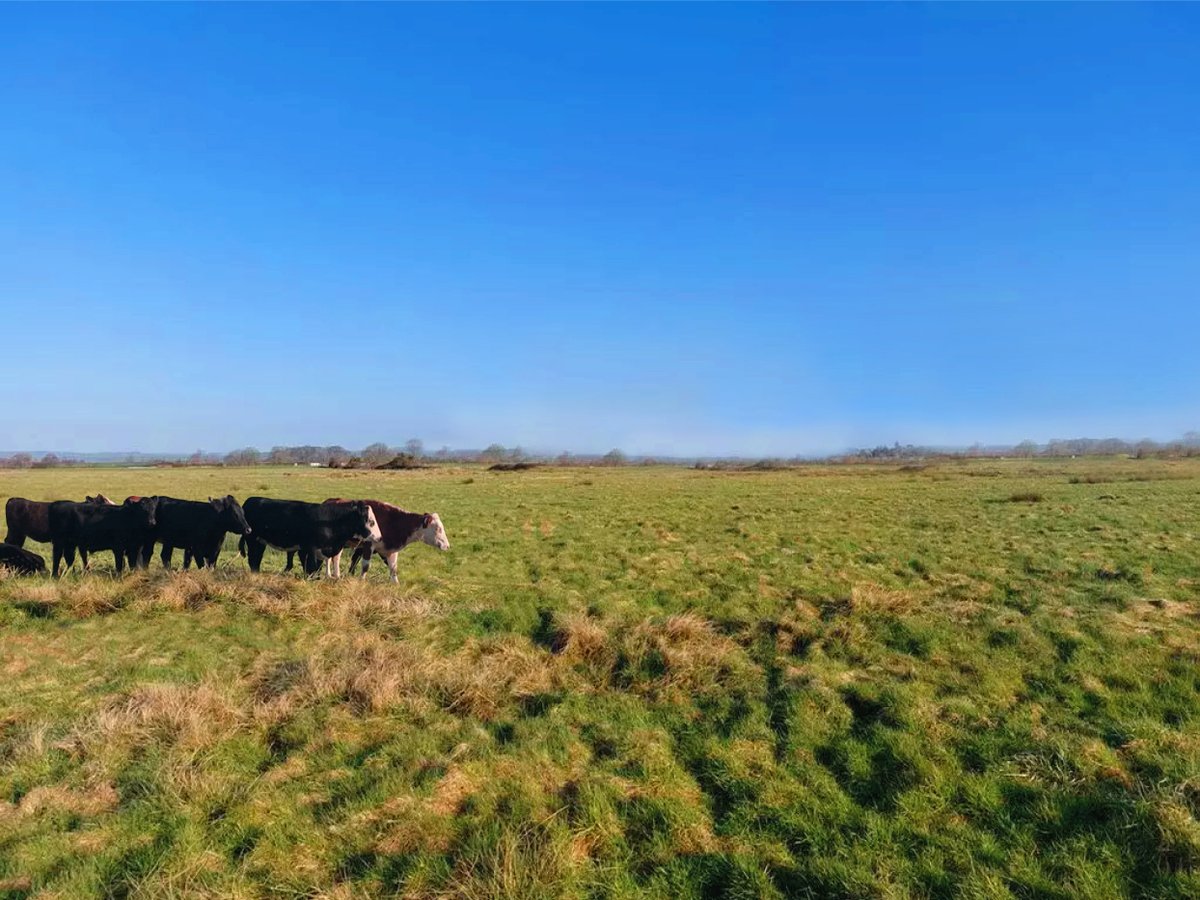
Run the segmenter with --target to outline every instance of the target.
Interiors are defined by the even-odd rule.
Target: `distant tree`
[[[255,448],[251,447],[247,447],[229,452],[224,458],[225,465],[230,466],[254,466],[260,464],[263,455]]]
[[[10,463],[13,468],[28,468],[32,466],[33,460],[31,454],[24,452],[17,452],[10,459]]]
[[[1018,444],[1014,448],[1014,455],[1021,457],[1032,457],[1036,455],[1038,451],[1038,446],[1033,440],[1025,440]]]
[[[604,455],[601,460],[604,465],[613,466],[624,466],[627,462],[627,457],[621,449],[614,448]]]
[[[492,462],[503,460],[506,454],[506,449],[501,445],[497,443],[493,443],[483,450],[480,456],[483,461]]]
[[[372,467],[388,462],[395,455],[385,443],[377,442],[369,445],[361,450],[360,457],[365,465]]]
[[[515,446],[508,453],[509,460],[513,462],[521,462],[527,458],[527,454],[523,447]]]
[[[424,455],[424,446],[422,440],[418,438],[411,438],[405,442],[404,448],[404,452],[416,459],[421,459]]]
[[[46,453],[40,460],[31,463],[31,468],[54,468],[59,466],[61,462],[58,456],[53,453]]]
[[[446,460],[450,458],[452,453],[451,447],[444,445],[436,451],[435,456],[438,460]]]

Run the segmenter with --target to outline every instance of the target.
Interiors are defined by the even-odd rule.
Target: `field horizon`
[[[503,473],[465,464],[395,472],[290,468],[0,470],[0,498],[81,499],[85,494],[379,499],[442,516],[452,547],[446,554],[418,545],[400,554],[398,586],[377,562],[366,579],[314,580],[279,575],[284,555],[270,550],[261,576],[250,575],[229,537],[216,572],[147,571],[114,578],[111,553],[96,553],[91,574],[0,579],[0,897],[1016,897],[1197,897],[1200,888],[1200,459],[987,459],[915,465],[819,466],[757,472],[651,467],[552,467]]]

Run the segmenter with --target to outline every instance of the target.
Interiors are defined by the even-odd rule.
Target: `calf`
[[[364,539],[379,540],[380,532],[373,511],[367,504],[359,502],[335,506],[297,501],[250,497],[243,506],[245,518],[253,533],[239,540],[239,551],[247,556],[251,571],[258,572],[267,545],[290,552],[299,552],[306,574],[312,575],[318,571],[321,561],[338,553],[350,542]]]
[[[174,547],[181,547],[184,551],[183,569],[187,569],[194,557],[198,568],[215,567],[224,541],[225,534],[230,533],[244,536],[252,533],[241,506],[232,495],[203,502],[163,497],[158,498],[155,527],[140,550],[141,564],[147,568],[156,542],[162,542],[161,559],[164,567],[169,569]]]
[[[399,551],[411,543],[422,542],[443,551],[451,546],[438,513],[416,513],[408,512],[395,505],[377,500],[364,500],[366,504],[374,511],[381,535],[378,539],[358,542],[354,550],[349,571],[352,576],[356,565],[362,558],[362,576],[366,577],[372,552],[384,555],[392,582],[398,582],[396,565]],[[340,573],[340,552],[333,560],[335,575]],[[341,504],[352,502],[341,499],[328,499],[325,504]]]
[[[47,569],[44,559],[37,554],[19,547],[5,543],[0,545],[0,569],[7,569],[21,575],[31,575],[44,573]]]
[[[51,540],[49,524],[49,502],[35,501],[13,496],[7,502],[5,508],[8,532],[4,542],[17,547],[23,547],[26,539],[48,544]],[[116,505],[101,493],[93,497],[87,497],[85,502],[94,504]]]
[[[116,572],[122,573],[126,556],[131,557],[132,565],[138,562],[138,549],[143,546],[155,524],[158,497],[130,498],[120,507],[68,501],[55,501],[49,505],[49,529],[53,552],[52,576],[59,578],[59,561],[65,559],[68,568],[72,567],[77,549],[86,569],[88,552],[99,550],[113,550]]]

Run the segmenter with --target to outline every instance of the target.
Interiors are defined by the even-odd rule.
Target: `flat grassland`
[[[0,473],[0,499],[167,494],[177,496],[374,497],[441,514],[453,546],[446,554],[421,545],[403,551],[398,586],[377,561],[367,581],[249,575],[230,538],[216,574],[150,572],[114,579],[110,553],[97,553],[92,575],[0,581],[0,897],[364,896],[461,897],[1200,897],[1200,462],[1079,459],[728,473],[666,468],[556,469],[498,473],[463,467],[387,473],[298,469],[54,470]]]

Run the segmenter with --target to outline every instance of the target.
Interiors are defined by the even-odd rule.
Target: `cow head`
[[[242,507],[232,495],[227,495],[222,498],[214,499],[210,497],[209,502],[218,512],[220,521],[227,532],[244,536],[251,534],[251,528],[246,521]]]
[[[379,524],[374,516],[374,511],[369,504],[364,503],[361,508],[367,511],[367,535],[371,540],[376,541],[383,538],[383,534],[379,529]]]
[[[445,551],[450,548],[450,543],[446,534],[442,521],[437,513],[426,513],[419,534],[419,539],[425,543],[440,550]]]
[[[156,525],[156,516],[158,501],[158,496],[146,497],[133,496],[126,499],[124,506],[134,511],[134,517],[142,523],[145,527],[152,528]]]
[[[355,511],[363,516],[361,530],[356,536],[362,539],[368,539],[372,541],[381,541],[381,533],[373,509],[367,504],[361,501],[353,501],[351,506]]]

